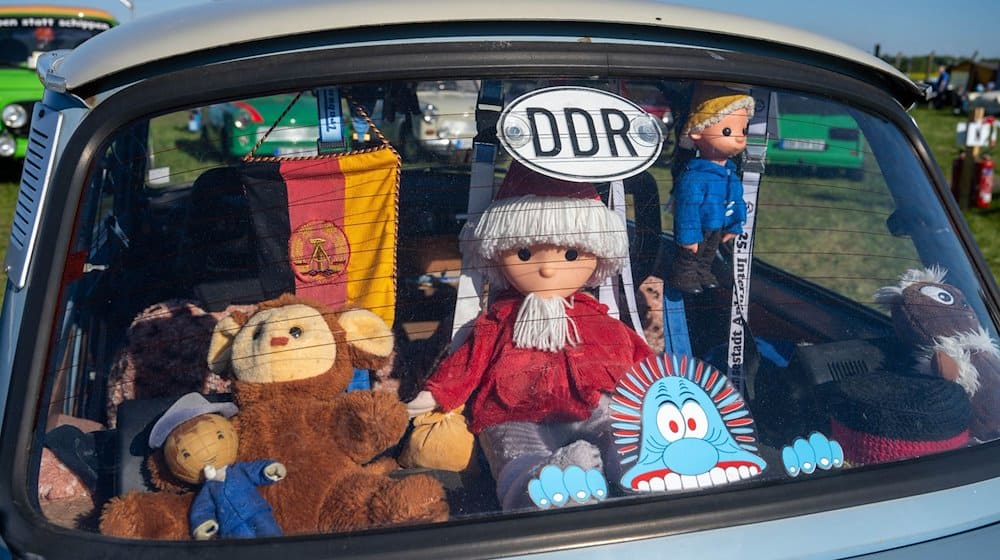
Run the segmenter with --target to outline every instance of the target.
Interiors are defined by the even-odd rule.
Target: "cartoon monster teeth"
[[[666,492],[714,487],[752,478],[762,472],[767,463],[757,455],[755,432],[752,419],[741,396],[724,375],[697,359],[666,354],[639,363],[622,378],[612,404],[616,440],[623,465],[634,463],[623,475],[620,485],[627,490],[646,492]]]
[[[751,478],[762,472],[755,465],[748,467],[731,467],[725,470],[719,467],[713,468],[709,471],[695,476],[686,475],[682,476],[675,473],[668,473],[663,476],[655,476],[647,478],[633,480],[633,490],[641,492],[656,492],[698,488],[703,489],[724,485],[728,483]]]

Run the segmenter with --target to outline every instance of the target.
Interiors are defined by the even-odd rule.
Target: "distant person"
[[[940,95],[947,91],[950,80],[950,73],[945,65],[940,65],[938,71],[938,76],[935,85],[935,91]]]
[[[934,84],[934,90],[935,94],[932,100],[933,105],[937,110],[944,106],[952,104],[950,97],[950,93],[948,89],[950,84],[950,72],[946,66],[940,65],[938,71],[938,75]]]

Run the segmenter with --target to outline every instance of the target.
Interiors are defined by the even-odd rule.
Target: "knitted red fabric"
[[[845,458],[852,463],[859,464],[880,463],[937,453],[961,447],[967,444],[970,432],[966,430],[954,436],[943,440],[911,441],[880,436],[856,431],[840,423],[835,419],[831,419],[832,439],[840,443],[844,451]]]

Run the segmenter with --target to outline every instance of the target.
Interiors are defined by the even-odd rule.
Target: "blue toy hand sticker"
[[[634,491],[676,491],[719,486],[751,478],[761,473],[767,465],[756,453],[756,437],[752,419],[742,397],[725,376],[710,366],[694,358],[666,354],[639,362],[619,381],[612,405],[616,440],[623,465],[636,463],[626,470],[621,480],[622,488]]]
[[[602,500],[606,498],[608,493],[603,474],[598,470],[593,469],[586,471],[575,465],[562,469],[554,465],[548,465],[540,471],[538,478],[531,480],[528,485],[529,495],[534,503],[541,508],[558,507],[564,506],[572,500],[577,503],[585,503],[593,499]]]
[[[791,445],[782,448],[782,459],[786,473],[793,478],[801,474],[811,474],[818,468],[825,470],[843,467],[844,457],[843,450],[839,443],[818,432],[814,432],[807,438],[796,438]]]

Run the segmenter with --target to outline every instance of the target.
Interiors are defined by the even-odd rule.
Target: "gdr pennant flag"
[[[392,326],[394,316],[399,158],[391,149],[383,148],[340,155],[281,159],[263,158],[245,162],[241,175],[250,210],[261,283],[268,293],[291,291],[334,307],[347,303],[370,309]]]

